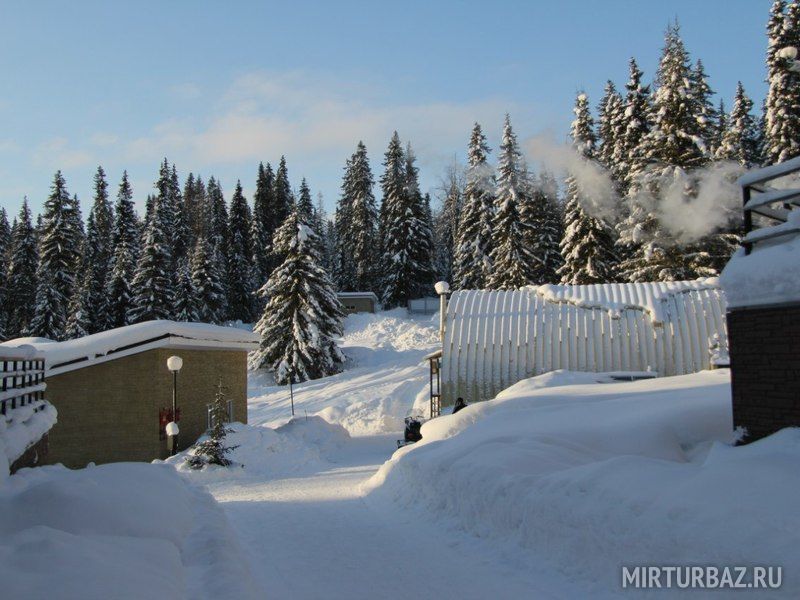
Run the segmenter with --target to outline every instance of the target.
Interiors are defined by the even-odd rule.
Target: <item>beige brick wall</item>
[[[246,353],[241,351],[168,349],[163,348],[132,355],[47,378],[46,398],[58,409],[58,422],[50,432],[50,450],[46,459],[47,464],[61,463],[72,468],[84,467],[88,462],[147,461],[168,456],[167,441],[159,439],[159,410],[172,407],[172,375],[166,367],[167,358],[175,353],[183,359],[183,367],[178,376],[178,405],[181,410],[179,450],[190,446],[205,432],[207,420],[207,405],[213,401],[218,382],[221,376],[227,398],[233,400],[234,420],[247,422],[247,390]]]

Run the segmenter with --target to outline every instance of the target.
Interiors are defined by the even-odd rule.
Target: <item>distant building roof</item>
[[[354,292],[337,292],[337,296],[343,298],[368,298],[372,300],[377,303],[378,299],[375,293],[371,292],[360,292],[356,291]]]
[[[189,323],[164,320],[154,320],[114,329],[69,341],[57,342],[43,338],[20,338],[0,344],[0,355],[5,355],[9,352],[39,352],[45,357],[47,375],[54,375],[160,347],[183,348],[213,348],[248,351],[256,349],[260,340],[260,336],[248,330],[201,323]]]

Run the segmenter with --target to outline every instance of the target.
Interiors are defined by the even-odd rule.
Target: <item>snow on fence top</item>
[[[114,329],[72,340],[60,342],[38,338],[21,338],[0,344],[0,353],[22,347],[31,347],[45,355],[47,375],[54,375],[159,347],[188,347],[251,351],[257,348],[260,338],[257,334],[246,330],[201,323],[189,323],[164,320],[154,320]]]
[[[710,367],[712,354],[724,355],[727,348],[725,321],[726,299],[716,279],[665,283],[613,284],[581,286],[548,285],[512,291],[454,291],[448,305],[441,369],[443,396],[448,403],[460,395],[469,401],[492,398],[500,391],[522,379],[559,369],[600,372],[617,371],[653,371],[663,376],[696,372]]]

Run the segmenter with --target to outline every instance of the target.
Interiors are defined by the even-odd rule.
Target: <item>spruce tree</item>
[[[246,323],[252,322],[254,305],[253,272],[252,258],[253,254],[250,235],[251,227],[251,216],[250,209],[243,194],[240,181],[238,181],[231,201],[228,230],[229,234],[227,281],[228,295],[228,317],[233,320],[239,320]]]
[[[410,255],[416,270],[415,277],[417,284],[416,297],[429,295],[435,282],[433,264],[434,253],[433,240],[433,226],[430,194],[422,194],[419,188],[418,171],[415,154],[409,142],[405,154],[406,168],[405,193],[414,219],[410,222],[409,238],[408,242]]]
[[[300,218],[296,208],[275,235],[275,249],[278,254],[284,257],[283,262],[274,271],[260,292],[267,300],[263,314],[254,329],[262,336],[261,347],[250,355],[250,368],[266,368],[273,371],[276,383],[298,382],[330,375],[339,372],[343,357],[333,338],[341,334],[342,308],[329,278],[320,265],[314,241],[315,234]]]
[[[373,192],[374,181],[369,162],[365,145],[359,140],[356,150],[347,163],[342,184],[342,190],[335,216],[335,278],[339,289],[350,291],[379,291],[378,280],[378,270],[375,259],[378,242],[377,232],[378,214],[375,198]]]
[[[177,270],[177,265],[186,258],[192,246],[193,236],[190,224],[192,217],[184,200],[181,190],[178,175],[174,163],[171,170],[169,190],[174,213],[173,218],[174,228],[173,255],[173,259]]]
[[[8,291],[7,275],[11,246],[11,228],[8,221],[7,214],[4,208],[0,207],[0,341],[4,340],[8,335],[8,320],[10,309],[8,298]]]
[[[128,323],[135,323],[157,319],[171,319],[174,307],[174,265],[171,253],[171,244],[166,233],[171,216],[171,206],[164,196],[160,195],[155,198],[153,213],[147,225],[134,277],[131,284],[132,302],[127,317]]]
[[[138,221],[132,198],[132,190],[125,170],[119,186],[115,208],[115,219],[111,237],[113,249],[112,264],[106,284],[106,292],[109,303],[107,310],[107,327],[112,328],[121,327],[129,324],[128,315],[132,307],[132,285],[139,255],[140,237]]]
[[[531,195],[531,219],[534,226],[530,229],[529,248],[536,261],[532,276],[532,283],[536,285],[559,282],[558,270],[564,265],[560,250],[560,243],[563,233],[562,218],[557,196],[557,185],[554,177],[548,171],[543,171]]]
[[[735,98],[731,112],[727,119],[727,125],[716,153],[716,159],[736,161],[744,167],[749,168],[758,163],[758,135],[756,121],[752,114],[753,102],[746,94],[741,82],[738,82]]]
[[[768,91],[766,101],[764,140],[764,157],[767,163],[771,164],[785,161],[800,154],[800,73],[791,70],[792,60],[783,53],[783,49],[789,47],[800,48],[800,4],[795,1],[789,3],[788,8],[784,0],[775,0],[772,6],[767,28],[768,36],[767,66],[768,70]]]
[[[458,289],[482,289],[486,287],[491,273],[492,227],[494,216],[494,203],[495,181],[493,172],[487,161],[487,156],[490,151],[479,124],[475,123],[473,128],[468,151],[468,163],[463,203],[454,253],[454,286]]]
[[[259,165],[253,207],[253,215],[251,225],[251,244],[253,255],[252,259],[254,272],[254,278],[258,286],[262,285],[270,275],[271,266],[272,238],[274,234],[274,226],[272,212],[274,204],[274,177],[271,166],[268,162],[265,168],[261,162]]]
[[[201,321],[198,310],[198,294],[191,277],[188,259],[183,259],[178,267],[175,295],[174,320],[184,322],[196,322]]]
[[[191,454],[187,456],[186,461],[191,469],[200,469],[207,465],[216,465],[224,467],[230,466],[233,462],[226,456],[239,446],[226,446],[225,441],[226,435],[234,431],[225,425],[229,421],[228,407],[221,379],[220,379],[214,401],[211,407],[211,420],[212,424],[206,439],[201,439],[193,446]]]
[[[191,278],[197,294],[197,311],[202,322],[218,324],[224,320],[226,312],[226,291],[222,282],[223,274],[218,267],[218,257],[215,253],[215,249],[207,238],[203,236],[197,241],[192,258],[191,271]]]
[[[516,137],[511,126],[510,117],[506,115],[498,162],[497,189],[495,203],[495,215],[493,224],[494,242],[492,257],[492,271],[487,285],[492,289],[516,289],[531,283],[536,261],[528,244],[530,239],[530,229],[533,225],[528,207],[530,186],[527,180],[527,170],[524,166]]]
[[[693,106],[692,111],[698,126],[698,132],[703,144],[703,149],[706,160],[710,159],[715,148],[714,144],[719,121],[719,115],[712,102],[713,92],[708,83],[708,78],[701,60],[698,58],[690,75],[690,86],[691,94],[690,99]]]
[[[625,103],[622,131],[618,148],[618,156],[614,158],[614,163],[617,167],[622,191],[626,191],[635,177],[642,171],[646,164],[647,160],[644,153],[646,149],[642,147],[642,143],[650,128],[650,87],[642,85],[642,73],[633,57],[629,62],[629,79],[626,85],[627,93]]]
[[[34,315],[37,281],[36,277],[37,265],[39,261],[36,236],[27,199],[25,198],[12,231],[9,262],[6,281],[7,285],[6,300],[7,304],[6,323],[6,336],[14,338],[24,336]]]
[[[105,330],[108,326],[109,303],[113,302],[113,298],[109,298],[106,292],[106,284],[111,270],[114,251],[112,244],[114,223],[114,215],[108,195],[108,185],[103,168],[98,166],[94,179],[94,201],[87,220],[87,235],[83,269],[88,274],[84,286],[83,294],[88,294],[81,317],[87,322],[86,332],[95,333]]]
[[[459,217],[461,213],[463,201],[463,181],[462,170],[455,162],[448,168],[443,191],[444,195],[441,208],[437,213],[434,219],[434,248],[436,279],[450,282],[453,278],[454,258],[454,252],[458,237]]]
[[[80,264],[83,239],[77,202],[69,196],[62,173],[58,171],[55,176],[50,195],[45,203],[41,232],[39,238],[39,263],[37,274],[38,284],[37,288],[35,313],[30,325],[31,335],[59,340],[64,338],[68,306],[76,284],[76,277]]]
[[[66,339],[75,339],[86,336],[92,333],[95,325],[91,320],[92,304],[94,302],[93,293],[93,276],[91,270],[86,269],[83,273],[77,286],[70,302],[68,311],[69,315],[66,323],[65,336]]]
[[[614,181],[619,181],[621,177],[621,166],[616,163],[620,156],[620,148],[622,144],[625,124],[624,119],[624,101],[611,80],[606,83],[604,95],[600,102],[598,114],[598,140],[597,161],[606,168]]]
[[[584,284],[605,283],[613,281],[616,258],[613,248],[613,237],[609,226],[602,219],[588,213],[583,207],[587,199],[582,196],[592,192],[582,188],[573,174],[566,179],[565,231],[560,246],[564,264],[557,272],[564,284]],[[580,92],[577,97],[574,112],[576,117],[571,126],[572,145],[576,152],[586,161],[594,158],[596,140],[593,128],[593,123],[586,94]]]

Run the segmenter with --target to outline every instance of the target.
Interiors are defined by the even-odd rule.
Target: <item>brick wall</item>
[[[167,441],[159,436],[159,410],[172,407],[172,375],[166,367],[167,358],[175,353],[183,358],[183,367],[178,376],[178,404],[181,416],[180,422],[179,450],[191,446],[206,429],[208,404],[213,401],[218,381],[221,376],[227,398],[233,400],[234,420],[247,422],[247,390],[246,353],[241,351],[168,349],[162,348],[131,355],[47,378],[46,398],[58,409],[58,421],[49,434],[49,452],[44,462],[48,464],[62,463],[70,468],[82,468],[89,462],[147,461],[168,456]]]
[[[727,316],[732,375],[733,415],[734,427],[745,427],[749,435],[742,441],[749,442],[767,436],[785,427],[800,426],[800,303],[796,305],[733,310]]]

